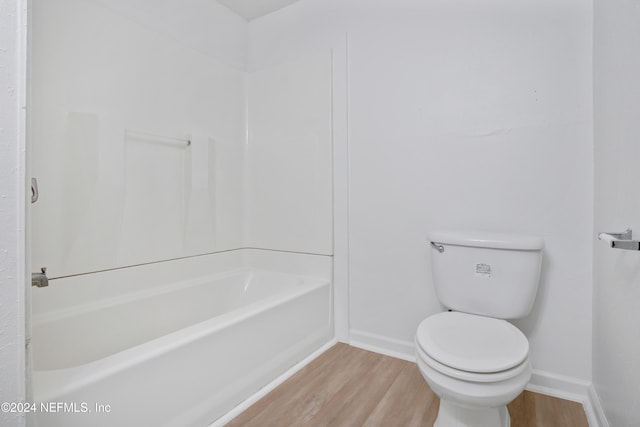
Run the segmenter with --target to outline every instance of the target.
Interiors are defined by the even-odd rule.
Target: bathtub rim
[[[97,310],[148,298],[157,295],[165,294],[200,285],[210,281],[220,280],[237,275],[250,273],[252,269],[244,268],[237,268],[226,272],[213,274],[179,281],[172,283],[160,285],[156,287],[148,286],[143,289],[112,296],[95,301],[85,302],[75,304],[69,307],[61,308],[34,314],[32,318],[32,322],[33,326],[55,321]]]
[[[241,267],[228,271],[187,279],[172,283],[160,285],[156,287],[152,285],[148,286],[143,289],[104,298],[97,301],[84,302],[67,307],[33,314],[32,319],[32,325],[34,326],[74,316],[101,309],[128,303],[158,295],[174,292],[239,275],[251,275],[257,273],[275,274],[292,279],[302,280],[304,283],[316,280],[326,280],[321,278],[313,276],[306,276],[266,269],[265,268]]]

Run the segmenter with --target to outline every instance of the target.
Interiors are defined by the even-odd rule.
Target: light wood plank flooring
[[[281,426],[432,426],[437,415],[439,400],[429,388],[414,363],[363,350],[343,344],[337,344],[312,362],[230,422],[228,426],[256,427]],[[512,427],[588,427],[587,419],[581,404],[525,391],[509,407]]]

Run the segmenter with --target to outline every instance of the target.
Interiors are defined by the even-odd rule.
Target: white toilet
[[[415,340],[417,362],[422,374],[433,391],[441,400],[435,427],[506,427],[510,425],[507,405],[523,391],[531,376],[528,340],[522,332],[506,320],[524,317],[531,311],[538,287],[544,241],[538,237],[499,233],[447,231],[430,232],[432,273],[438,299],[449,311],[436,314],[423,320],[418,327]]]

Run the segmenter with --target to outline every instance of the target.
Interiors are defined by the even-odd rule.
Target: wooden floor
[[[439,400],[431,391],[414,363],[351,347],[345,344],[337,344],[312,362],[230,422],[228,426],[256,427],[279,426],[432,426],[437,415]],[[588,427],[587,419],[581,404],[525,391],[509,407],[512,427]]]

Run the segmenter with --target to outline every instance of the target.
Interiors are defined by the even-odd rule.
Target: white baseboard
[[[534,369],[530,381],[526,388],[530,391],[547,395],[577,402],[585,402],[588,398],[590,382],[571,377],[561,375],[545,371]]]
[[[531,380],[525,389],[538,393],[573,401],[582,403],[589,423],[589,427],[609,427],[597,394],[591,382],[534,369]],[[358,330],[351,330],[349,344],[356,347],[409,361],[415,362],[414,343],[391,338]]]
[[[587,409],[587,404],[584,405],[587,416],[591,427],[611,427],[607,419],[599,398],[593,384],[590,384],[588,395],[588,399],[589,409]]]
[[[415,362],[415,354],[414,343],[395,339],[371,333],[355,330],[350,330],[349,343],[352,346],[408,361]]]
[[[285,372],[277,378],[262,388],[260,390],[211,424],[208,427],[221,427],[223,426],[239,415],[263,397],[307,365],[337,343],[337,339],[335,338],[330,341]]]
[[[538,370],[534,369],[531,380],[525,389],[530,391],[577,402],[582,403],[590,427],[609,427],[597,394],[591,382],[575,378]]]

